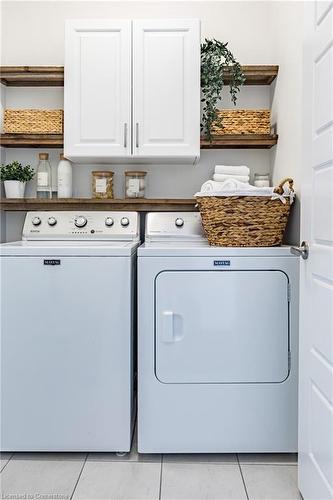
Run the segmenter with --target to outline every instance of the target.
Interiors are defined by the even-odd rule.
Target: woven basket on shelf
[[[222,197],[208,196],[196,197],[200,211],[204,230],[210,245],[220,246],[255,247],[268,247],[281,245],[290,210],[290,199],[286,197],[286,204],[282,203],[280,199],[274,199],[264,196],[226,196]],[[283,194],[283,185],[288,181],[290,190],[293,191],[293,182],[292,178],[285,178],[274,191],[279,194]]]
[[[14,134],[63,134],[63,110],[54,110],[26,109],[6,109],[4,113],[4,132]]]
[[[211,131],[213,135],[236,134],[270,134],[271,126],[270,122],[271,120],[271,111],[267,109],[261,109],[257,110],[249,109],[240,109],[238,110],[227,110],[219,111],[218,113],[221,118],[221,124],[213,124]]]

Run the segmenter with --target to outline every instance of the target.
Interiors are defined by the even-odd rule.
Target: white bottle
[[[60,154],[60,160],[58,166],[58,198],[71,198],[73,194],[72,189],[72,165],[70,161],[64,158],[64,154]]]

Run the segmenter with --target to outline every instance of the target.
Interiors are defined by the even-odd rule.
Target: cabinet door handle
[[[124,123],[124,148],[127,148],[127,123]]]
[[[139,146],[139,123],[136,123],[136,148],[140,147]]]

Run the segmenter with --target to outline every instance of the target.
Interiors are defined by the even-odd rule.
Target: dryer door
[[[289,375],[289,330],[288,277],[281,271],[166,271],[159,274],[156,279],[155,296],[155,365],[156,377],[163,383],[278,383],[284,381]]]

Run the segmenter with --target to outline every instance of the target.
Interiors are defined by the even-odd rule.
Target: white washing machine
[[[298,300],[298,259],[290,253],[290,247],[255,248],[210,247],[202,233],[200,213],[149,213],[146,222],[146,241],[138,250],[139,367],[138,412],[138,448],[141,453],[251,452],[295,452],[297,448]]]
[[[133,399],[132,380],[133,305],[135,289],[136,249],[139,243],[139,218],[136,212],[28,212],[25,219],[22,241],[1,245],[1,413],[1,450],[6,451],[114,451],[125,452],[130,450]]]

